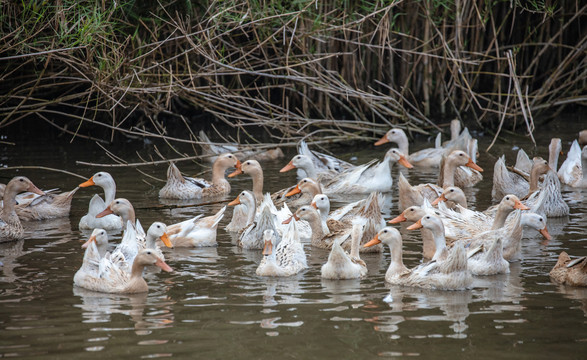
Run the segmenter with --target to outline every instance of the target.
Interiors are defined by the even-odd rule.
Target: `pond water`
[[[257,276],[255,270],[262,256],[260,251],[244,251],[231,244],[230,235],[223,229],[233,213],[229,209],[218,230],[218,248],[166,250],[167,263],[175,270],[171,273],[146,272],[150,292],[133,296],[100,294],[72,286],[72,278],[82,261],[81,241],[89,235],[78,230],[79,219],[86,213],[89,200],[99,187],[80,189],[74,198],[70,218],[25,223],[26,240],[0,245],[0,357],[84,358],[89,357],[147,358],[160,357],[240,358],[395,358],[412,357],[446,359],[459,358],[585,358],[587,351],[587,289],[560,286],[551,282],[548,275],[562,249],[573,255],[586,255],[587,205],[585,190],[564,189],[563,196],[572,208],[570,217],[547,220],[552,240],[546,243],[535,230],[524,231],[523,260],[511,264],[511,274],[476,278],[472,290],[451,292],[387,286],[383,281],[390,253],[361,255],[370,269],[367,279],[348,281],[328,281],[320,279],[320,269],[329,252],[305,245],[310,269],[292,278],[270,279]],[[3,140],[17,142],[15,146],[0,144],[2,166],[39,165],[69,170],[87,178],[103,168],[76,165],[76,160],[104,163],[111,162],[99,147],[91,143],[62,137],[34,141],[14,136]],[[485,179],[469,193],[472,207],[483,210],[491,204],[491,178],[496,155],[505,153],[509,164],[515,160],[516,147],[522,146],[532,154],[546,155],[551,133],[562,138],[565,152],[582,126],[579,114],[536,131],[539,148],[534,152],[528,139],[512,136],[494,146],[490,154],[484,152],[492,138],[480,136],[480,164],[485,170]],[[155,221],[174,223],[202,213],[211,214],[221,209],[222,203],[173,209],[159,208],[158,191],[162,184],[131,169],[109,168],[117,182],[117,197],[130,198],[144,227]],[[3,183],[16,174],[26,175],[40,188],[72,189],[84,180],[69,175],[41,170],[0,171]],[[284,160],[264,163],[266,191],[275,191],[296,181],[295,172],[278,173],[292,155],[291,149]],[[421,262],[421,244],[418,232],[408,232],[403,225],[404,261],[409,268]],[[152,144],[131,142],[108,147],[117,155],[129,161],[153,153]],[[339,156],[360,163],[383,155],[387,148],[365,145]],[[250,177],[242,175],[231,180],[233,191],[225,200],[232,200],[240,190],[251,187]],[[436,172],[406,171],[412,183],[436,180]],[[391,194],[391,206],[384,209],[386,220],[397,214],[397,190]],[[193,163],[184,162],[177,164],[186,173],[195,174],[205,169]],[[149,175],[165,178],[166,165],[143,168]],[[413,150],[429,146],[423,138],[411,146]]]

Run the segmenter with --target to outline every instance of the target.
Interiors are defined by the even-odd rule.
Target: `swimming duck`
[[[409,221],[413,223],[417,222],[420,219],[427,214],[434,214],[434,211],[431,211],[431,208],[424,209],[424,208],[416,205],[407,208],[395,218],[391,219],[388,223],[393,224],[400,223],[405,221]],[[436,247],[434,242],[434,238],[432,232],[426,228],[421,228],[422,244],[422,249],[423,257],[427,259],[432,259],[436,251]]]
[[[203,179],[187,177],[182,176],[179,170],[174,163],[170,163],[167,173],[167,182],[163,188],[159,191],[159,198],[176,199],[195,199],[206,198],[223,195],[230,193],[231,188],[229,183],[225,178],[225,171],[232,167],[237,167],[241,164],[234,154],[227,153],[218,156],[213,164],[212,173],[212,183]]]
[[[509,267],[509,262],[503,258],[503,242],[501,237],[496,237],[491,241],[487,241],[473,249],[468,251],[467,256],[467,266],[473,275],[488,275],[505,274],[510,272]]]
[[[427,148],[411,154],[409,152],[409,142],[404,130],[397,128],[393,128],[386,133],[382,138],[375,143],[375,147],[389,142],[393,142],[397,144],[400,152],[406,156],[408,161],[414,166],[421,167],[439,167],[445,149],[440,145],[438,140],[435,148]]]
[[[86,249],[91,245],[89,244],[95,243],[97,252],[92,255],[91,258],[92,260],[98,262],[101,258],[105,256],[108,250],[108,235],[105,229],[95,228],[92,233],[88,240],[82,245],[82,249]],[[86,261],[86,257],[84,257],[84,261]]]
[[[390,247],[391,261],[385,276],[386,282],[393,284],[442,290],[463,290],[469,288],[472,282],[472,277],[470,272],[467,268],[466,252],[462,245],[457,246],[447,254],[445,259],[441,260],[433,260],[429,262],[418,266],[410,270],[404,266],[402,256],[402,237],[398,230],[391,227],[385,227],[369,242],[363,246],[371,246],[383,243]],[[436,226],[442,226],[442,223],[427,218],[432,215],[428,215],[419,221],[418,226],[424,226],[430,228],[433,232],[438,230]]]
[[[327,263],[324,264],[321,269],[321,277],[328,279],[353,279],[365,277],[367,274],[367,268],[365,262],[361,260],[359,255],[360,249],[360,243],[363,231],[364,221],[358,220],[353,223],[351,233],[351,247],[350,254],[343,250],[339,243],[335,241],[332,245],[331,251],[329,255]]]
[[[304,155],[310,158],[314,165],[318,173],[324,172],[328,172],[331,170],[337,172],[341,172],[345,170],[350,169],[354,167],[354,165],[330,155],[324,154],[316,151],[310,150],[306,142],[302,140],[299,145],[298,152],[300,155]]]
[[[299,177],[307,177],[315,180],[323,184],[331,180],[338,172],[334,170],[328,168],[318,172],[314,163],[310,157],[306,155],[298,154],[293,157],[289,163],[280,170],[280,174],[295,169],[302,170],[302,175],[298,170]]]
[[[139,293],[148,291],[148,286],[142,276],[143,271],[146,266],[150,265],[159,266],[163,271],[171,272],[172,270],[163,260],[156,256],[152,249],[145,249],[138,253],[132,263],[132,267],[130,272],[118,266],[107,257],[102,258],[97,268],[92,271],[87,271],[83,274],[80,274],[81,268],[74,277],[74,285],[98,292],[123,294],[132,293]],[[86,253],[96,246],[93,242],[86,250]]]
[[[307,267],[306,256],[297,231],[296,221],[292,220],[285,231],[280,242],[276,244],[277,239],[273,230],[268,229],[263,232],[263,239],[264,243],[263,252],[264,257],[256,270],[256,274],[261,276],[285,277],[294,275],[306,269]]]
[[[582,171],[582,176],[579,181],[574,182],[571,186],[577,188],[583,188],[587,187],[587,146],[584,146],[581,153]]]
[[[162,260],[165,261],[165,258],[163,253],[157,242],[158,240],[162,241],[165,246],[170,248],[174,247],[167,233],[168,228],[164,223],[160,222],[154,222],[149,228],[146,235],[144,244],[139,244],[139,249],[149,249],[153,250],[153,253]]]
[[[329,218],[330,208],[330,202],[328,196],[324,194],[317,194],[312,201],[310,205],[311,206],[317,209],[319,213],[321,218],[322,230],[325,235],[330,234],[330,229],[328,223],[330,220],[332,228],[336,228],[339,224],[333,225],[335,221],[337,223],[339,221]]]
[[[269,204],[263,203],[260,205],[261,209],[260,214],[256,218],[256,203],[254,195],[249,191],[245,190],[240,193],[237,198],[228,204],[230,206],[241,204],[241,203],[245,205],[247,209],[247,219],[246,226],[240,231],[237,245],[245,249],[262,249],[264,245],[263,238],[263,232],[266,230],[273,230],[274,234],[278,235],[278,230],[276,224],[276,215],[272,213]]]
[[[462,188],[471,187],[480,182],[483,178],[482,171],[476,164],[476,160],[478,152],[478,144],[476,139],[470,139],[466,152],[471,160],[472,164],[476,166],[464,166],[462,165],[455,168],[454,175],[454,185]],[[446,161],[444,156],[441,162],[439,175],[444,176],[443,168]],[[440,185],[444,182],[443,178],[439,178],[438,184]]]
[[[379,162],[372,161],[366,164],[355,167],[349,170],[344,171],[337,175],[329,182],[324,185],[323,192],[327,194],[341,193],[350,194],[350,193],[357,194],[370,193],[374,191],[385,192],[391,192],[393,181],[391,174],[391,168],[396,161],[408,169],[413,167],[399,150],[394,148],[387,151],[383,160]]]
[[[140,222],[136,217],[135,213],[134,208],[128,199],[122,198],[117,198],[112,201],[104,210],[96,215],[96,218],[101,218],[111,214],[114,214],[120,216],[124,225],[124,229],[128,229],[127,228],[128,223],[132,224],[133,228],[137,231],[137,235],[145,237],[145,233]]]
[[[572,185],[578,181],[582,180],[582,162],[581,155],[582,151],[580,146],[577,140],[574,140],[568,153],[566,160],[562,164],[558,172],[558,176],[561,182],[568,185]],[[555,171],[557,170],[553,169]]]
[[[73,196],[80,187],[76,187],[76,188],[68,192],[57,193],[51,190],[45,191],[45,195],[41,195],[28,192],[26,196],[17,196],[16,200],[18,203],[15,208],[18,217],[23,221],[36,221],[66,217],[70,215],[71,204]]]
[[[203,131],[199,131],[199,135],[200,145],[203,151],[203,154],[207,155],[207,159],[211,162],[214,163],[219,155],[226,153],[231,153],[237,155],[242,158],[250,158],[260,161],[280,159],[284,157],[283,151],[279,148],[275,148],[259,150],[255,150],[255,145],[243,145],[236,143],[213,143]]]
[[[559,256],[558,261],[549,274],[554,281],[561,284],[573,286],[580,286],[584,287],[587,286],[587,257],[583,256],[572,260],[564,250]]]
[[[562,197],[560,180],[555,172],[550,169],[544,176],[542,188],[528,195],[525,204],[530,207],[531,211],[550,217],[559,217],[568,216],[570,212],[568,206]]]
[[[167,232],[170,241],[173,247],[198,247],[217,246],[216,235],[217,237],[217,228],[220,221],[223,217],[227,206],[224,206],[214,215],[202,218],[203,214],[197,216],[179,223],[174,224],[167,227]]]
[[[460,150],[454,150],[445,157],[442,160],[439,174],[438,185],[444,188],[449,186],[468,187],[472,186],[477,183],[483,178],[480,173],[484,170],[476,164],[473,157]],[[476,172],[468,172],[460,167],[470,168]],[[458,183],[457,180],[457,174],[459,174]]]
[[[96,193],[92,198],[89,204],[88,213],[81,218],[79,224],[79,230],[90,230],[96,228],[101,228],[105,230],[121,230],[125,224],[119,216],[112,214],[99,218],[95,216],[101,212],[115,199],[116,191],[116,184],[112,176],[107,172],[97,172],[85,182],[80,184],[79,187],[99,186],[103,189],[105,198],[103,199]]]
[[[26,191],[29,191],[36,194],[43,195],[45,194],[39,189],[27,178],[23,176],[17,176],[10,180],[5,188],[3,199],[3,207],[0,211],[0,242],[3,242],[17,240],[23,238],[24,234],[24,229],[15,210],[16,205],[16,194]]]

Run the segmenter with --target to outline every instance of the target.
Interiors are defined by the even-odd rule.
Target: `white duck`
[[[315,180],[323,184],[331,180],[338,172],[334,170],[329,169],[325,169],[319,172],[317,171],[313,161],[310,157],[306,155],[298,154],[293,157],[289,163],[280,170],[280,174],[294,169],[298,169],[306,174],[301,174],[300,178],[307,177]]]
[[[237,198],[228,204],[229,206],[241,204],[245,205],[247,209],[247,221],[245,227],[240,231],[237,245],[245,249],[262,249],[264,245],[263,240],[263,232],[266,230],[273,230],[275,234],[278,234],[278,230],[275,224],[276,220],[276,215],[271,212],[271,207],[267,204],[261,204],[261,211],[258,217],[256,219],[256,203],[254,195],[249,191],[245,190],[238,195]]]
[[[207,198],[224,195],[230,193],[231,187],[225,177],[225,173],[227,169],[240,166],[240,161],[232,153],[226,153],[217,157],[213,164],[212,171],[212,178],[211,182],[204,179],[198,178],[184,177],[174,163],[170,163],[167,173],[167,181],[164,187],[160,189],[159,194],[160,198],[185,200]]]
[[[370,193],[375,191],[384,192],[390,192],[393,184],[393,179],[391,173],[391,169],[394,163],[398,162],[406,168],[411,168],[413,167],[405,157],[398,149],[392,148],[386,152],[383,161],[377,162],[374,160],[366,164],[358,166],[334,176],[334,178],[323,186],[323,192],[327,194],[338,194],[342,193],[347,194],[359,194]]]
[[[583,188],[587,187],[587,146],[584,146],[581,152],[581,177],[569,185],[572,187],[577,188]]]
[[[570,212],[569,207],[564,200],[562,196],[560,180],[555,172],[550,170],[545,174],[541,189],[530,194],[525,201],[525,204],[530,207],[531,211],[539,214],[543,214],[548,217],[559,217],[568,216]]]
[[[217,228],[220,221],[223,217],[227,206],[224,206],[214,215],[202,218],[203,214],[197,216],[179,223],[174,224],[167,227],[170,242],[175,247],[202,247],[217,246],[216,235],[217,237]]]
[[[103,229],[97,228],[93,230],[93,231],[89,239],[82,245],[82,249],[87,249],[90,245],[95,242],[97,253],[92,253],[89,260],[98,261],[105,256],[108,250],[108,245],[109,245],[107,232]],[[84,262],[87,260],[84,256]]]
[[[332,170],[337,172],[341,172],[347,169],[353,168],[354,165],[330,155],[325,154],[315,151],[310,150],[306,142],[302,140],[298,149],[298,153],[301,155],[305,155],[311,159],[318,173],[325,172]]]
[[[386,282],[393,284],[442,290],[463,290],[469,288],[472,282],[472,277],[470,272],[467,268],[467,261],[465,249],[461,245],[457,246],[451,251],[447,253],[445,258],[441,260],[434,260],[416,267],[409,271],[403,263],[402,252],[402,237],[398,230],[391,227],[385,227],[369,242],[364,246],[372,246],[381,243],[388,245],[390,249],[391,261],[385,276]],[[423,226],[430,229],[434,233],[442,230],[442,223],[433,219],[434,215],[427,215],[414,225]]]
[[[359,255],[360,249],[360,242],[363,234],[364,221],[358,220],[353,223],[351,233],[351,247],[350,254],[343,250],[339,243],[335,241],[332,246],[327,263],[324,264],[321,269],[321,277],[328,279],[353,279],[365,277],[367,274],[367,268],[365,262],[361,260]]]
[[[566,160],[562,164],[558,172],[558,176],[561,182],[567,185],[571,185],[572,186],[583,178],[582,161],[582,151],[580,146],[577,140],[574,140],[568,153]],[[556,172],[556,167],[552,169]]]
[[[264,243],[263,254],[264,256],[256,271],[256,275],[263,276],[285,277],[294,275],[308,268],[306,260],[306,256],[297,230],[296,220],[289,222],[287,229],[284,232],[282,239],[278,244],[275,244],[277,240],[274,231],[270,229],[264,231],[263,236]]]
[[[89,204],[88,213],[81,218],[79,224],[79,230],[90,230],[96,228],[101,228],[105,230],[121,230],[125,224],[119,216],[112,214],[99,218],[95,216],[103,211],[115,198],[116,192],[116,185],[114,180],[108,172],[97,172],[87,181],[79,185],[79,187],[100,186],[104,191],[105,200],[103,199],[96,193],[92,198]]]
[[[253,145],[242,145],[238,143],[214,143],[209,138],[202,130],[199,133],[200,144],[205,155],[208,155],[208,160],[213,163],[219,155],[226,153],[232,153],[242,158],[251,158],[259,161],[270,160],[275,160],[284,156],[283,151],[279,148],[264,149],[260,150]]]

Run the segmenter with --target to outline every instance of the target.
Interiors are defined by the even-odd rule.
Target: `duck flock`
[[[383,252],[383,244],[389,247],[391,258],[384,280],[390,284],[442,290],[464,290],[472,287],[473,277],[508,273],[510,263],[521,259],[521,241],[525,226],[535,229],[546,239],[550,239],[546,224],[548,218],[567,216],[570,209],[561,196],[561,183],[574,187],[587,187],[587,130],[580,133],[579,141],[574,141],[565,161],[557,171],[562,140],[551,139],[548,161],[538,157],[531,159],[521,148],[514,166],[507,166],[503,156],[495,162],[492,197],[497,204],[482,212],[469,209],[463,188],[475,186],[483,179],[483,169],[476,164],[477,144],[466,128],[461,132],[459,120],[451,122],[451,140],[442,144],[437,136],[435,147],[410,154],[408,138],[401,128],[390,129],[375,145],[395,143],[398,147],[389,149],[382,161],[374,160],[362,165],[354,165],[329,155],[310,150],[305,141],[300,144],[297,154],[279,172],[285,172],[296,169],[301,179],[296,185],[271,194],[263,191],[264,172],[259,161],[284,155],[278,149],[265,152],[246,153],[235,144],[218,145],[210,144],[204,149],[212,155],[212,180],[184,177],[175,164],[169,164],[166,185],[158,191],[161,199],[206,200],[230,195],[231,187],[225,176],[230,169],[229,179],[242,174],[252,177],[252,189],[243,191],[216,213],[206,217],[202,214],[182,222],[170,225],[155,221],[145,232],[129,199],[116,198],[116,183],[108,172],[98,172],[70,192],[41,191],[25,176],[16,176],[6,185],[0,185],[3,201],[0,213],[0,243],[24,238],[23,222],[69,216],[73,195],[81,188],[97,186],[104,190],[104,200],[97,194],[90,200],[88,212],[79,222],[79,230],[92,230],[91,236],[82,246],[85,250],[83,261],[73,278],[74,285],[95,291],[110,293],[139,293],[149,290],[142,273],[146,266],[156,266],[165,271],[172,271],[161,248],[217,246],[216,237],[220,220],[224,217],[227,206],[233,207],[232,218],[224,230],[236,234],[235,246],[262,252],[263,256],[256,270],[258,276],[281,277],[292,276],[307,269],[306,252],[315,247],[331,250],[327,262],[321,267],[321,277],[329,279],[354,279],[368,276],[367,268],[359,254],[366,252]],[[382,213],[386,197],[390,197],[394,182],[391,169],[395,162],[406,168],[439,168],[438,183],[410,184],[400,171],[397,181],[399,214],[387,223],[412,222],[408,230],[421,230],[423,262],[410,270],[402,261],[402,236],[395,227],[387,225]],[[587,286],[587,257],[571,257],[563,251],[550,274],[553,281],[570,286]],[[364,198],[331,211],[330,196],[344,197],[350,194],[364,194]],[[109,246],[108,231],[120,231],[124,232],[120,244]]]

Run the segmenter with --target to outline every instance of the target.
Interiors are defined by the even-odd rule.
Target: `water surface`
[[[473,289],[459,292],[434,291],[384,285],[389,253],[362,255],[369,268],[368,278],[362,280],[328,281],[320,279],[320,268],[328,256],[327,251],[306,246],[310,269],[292,278],[269,279],[256,276],[255,270],[261,257],[260,251],[245,251],[232,245],[230,235],[222,229],[230,219],[232,210],[228,210],[218,232],[218,248],[167,250],[166,258],[174,273],[146,272],[149,294],[127,295],[101,294],[74,287],[71,280],[82,262],[81,240],[87,239],[88,233],[80,233],[77,225],[97,187],[81,189],[74,197],[70,218],[26,224],[26,240],[0,245],[0,339],[0,357],[78,358],[91,356],[128,358],[179,357],[228,358],[391,358],[414,357],[443,359],[462,358],[584,358],[587,351],[587,289],[559,286],[550,281],[548,274],[562,249],[573,255],[586,255],[587,204],[585,198],[587,191],[564,188],[564,197],[572,208],[570,217],[548,220],[552,240],[546,243],[536,231],[528,230],[524,233],[522,261],[511,264],[511,274],[476,278]],[[118,183],[118,196],[130,199],[137,209],[137,216],[146,228],[154,221],[174,223],[202,213],[211,214],[219,210],[222,203],[172,209],[158,207],[157,193],[162,184],[131,169],[106,169],[76,165],[75,161],[111,162],[97,146],[77,140],[70,144],[68,139],[40,141],[17,140],[17,146],[2,145],[1,163],[6,166],[41,165],[64,169],[89,177],[98,170],[110,170]],[[513,137],[497,144],[490,154],[483,153],[491,139],[482,136],[479,163],[485,170],[485,180],[469,192],[472,208],[483,209],[490,205],[492,172],[495,155],[505,153],[509,164],[515,160],[516,145],[532,151],[528,139]],[[67,191],[83,181],[68,175],[40,170],[0,171],[3,183],[16,174],[26,175],[42,188],[59,187]],[[281,174],[277,171],[289,161],[290,152],[287,159],[264,163],[266,190],[275,191],[296,181],[295,172]],[[557,123],[539,133],[537,154],[545,156],[550,133],[555,133],[562,138],[565,153],[579,128]],[[421,244],[417,232],[410,232],[401,226],[404,237],[404,261],[409,268],[421,262]],[[110,150],[131,162],[137,159],[136,150],[145,157],[153,153],[152,144],[131,143],[113,145]],[[382,158],[386,149],[366,145],[340,155],[359,164],[375,157]],[[251,179],[242,175],[231,181],[234,190],[225,200],[232,200],[240,190],[251,187]],[[435,180],[437,172],[405,171],[412,183]],[[386,220],[397,214],[396,190],[384,210]],[[204,169],[196,164],[184,162],[178,164],[185,173],[196,174]],[[166,166],[143,168],[148,173],[161,179],[165,176]],[[422,139],[411,147],[415,150],[428,146]]]

